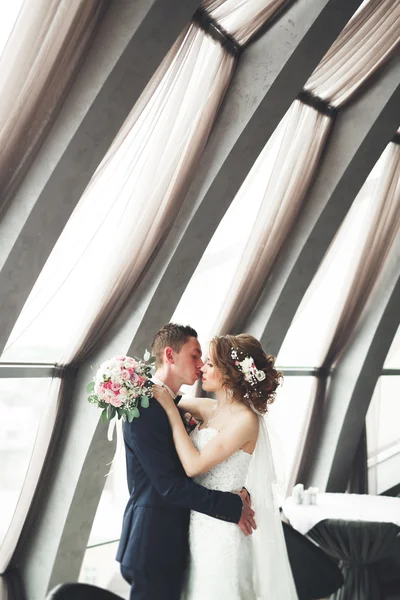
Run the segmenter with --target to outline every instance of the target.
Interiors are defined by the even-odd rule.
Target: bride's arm
[[[167,390],[158,386],[154,386],[153,395],[158,400],[165,410],[171,426],[174,442],[178,455],[186,473],[190,478],[208,471],[214,466],[224,461],[248,442],[257,436],[258,422],[256,415],[246,411],[240,412],[237,419],[231,419],[230,423],[209,442],[201,452],[196,449],[186,432],[177,408]]]

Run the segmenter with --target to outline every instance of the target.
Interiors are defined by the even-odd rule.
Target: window
[[[298,309],[294,319],[289,329],[277,358],[279,364],[286,365],[308,367],[319,367],[322,363],[329,344],[339,316],[345,302],[357,262],[357,258],[362,244],[368,231],[376,206],[375,199],[372,193],[381,172],[382,161],[378,161],[360,192],[356,198],[325,256],[308,289]]]
[[[197,267],[179,303],[171,320],[176,322],[189,323],[197,330],[203,350],[207,352],[207,346],[211,337],[217,333],[215,326],[220,312],[229,293],[230,287],[235,281],[235,274],[245,251],[246,245],[259,215],[259,211],[264,199],[263,191],[260,187],[260,177],[253,176],[246,179],[231,204],[216,230]],[[252,168],[253,175],[261,170],[265,175],[264,181],[268,181],[280,144],[286,121],[283,119],[269,140],[256,162]]]
[[[368,411],[366,419],[368,456],[369,493],[381,493],[400,483],[400,432],[398,424],[400,419],[400,375],[381,376],[378,381]]]
[[[390,348],[384,364],[384,369],[400,369],[400,327],[399,327],[393,340],[392,344]]]
[[[0,378],[0,410],[1,414],[0,429],[0,462],[1,466],[0,475],[0,504],[1,508],[0,527],[0,544],[2,544],[16,508],[29,465],[38,430],[40,420],[46,405],[52,378]]]
[[[17,19],[23,4],[24,0],[13,0],[13,2],[3,2],[3,3],[0,9],[0,59],[6,45],[15,23]]]
[[[128,600],[130,589],[120,574],[119,565],[115,560],[119,539],[121,532],[123,515],[129,496],[127,485],[125,455],[123,445],[116,455],[110,469],[104,489],[99,502],[81,569],[79,581],[103,587]]]
[[[269,408],[271,431],[271,441],[274,452],[274,458],[278,472],[283,470],[287,486],[292,485],[291,477],[293,472],[297,467],[297,459],[301,453],[310,410],[310,403],[316,380],[313,376],[294,376],[284,374],[283,384],[278,388],[276,400]],[[282,453],[283,459],[279,460],[279,453]],[[276,447],[274,450],[274,442],[276,434]],[[267,415],[267,423],[269,418]]]

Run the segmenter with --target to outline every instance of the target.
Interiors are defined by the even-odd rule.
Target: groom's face
[[[201,377],[201,369],[204,363],[201,358],[202,354],[201,347],[197,339],[198,338],[191,337],[182,347],[179,353],[174,353],[174,365],[176,374],[182,379],[182,383],[188,385],[192,385]]]

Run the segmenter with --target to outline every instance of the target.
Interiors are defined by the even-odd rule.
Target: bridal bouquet
[[[103,421],[110,420],[116,417],[131,422],[140,416],[139,407],[146,409],[149,405],[149,399],[152,395],[153,384],[150,380],[155,360],[146,350],[143,360],[122,355],[118,355],[100,365],[93,381],[88,384],[86,390],[89,395],[88,401],[102,409],[101,417]]]

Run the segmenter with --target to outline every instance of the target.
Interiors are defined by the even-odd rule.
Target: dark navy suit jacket
[[[188,531],[190,510],[194,510],[216,518],[236,523],[240,520],[242,505],[241,498],[236,494],[209,490],[198,484],[186,476],[174,446],[171,429],[165,411],[156,400],[152,397],[149,408],[140,410],[141,415],[131,423],[125,422],[124,427],[128,485],[130,496],[124,515],[121,538],[116,559],[128,570],[138,570],[151,577],[151,573],[171,577],[182,577],[188,556]]]

